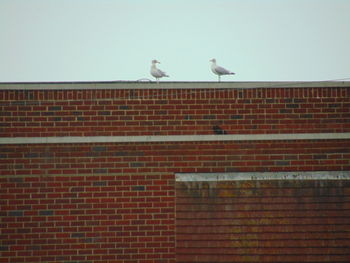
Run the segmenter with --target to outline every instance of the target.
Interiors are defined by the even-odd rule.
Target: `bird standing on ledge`
[[[150,73],[152,76],[156,78],[158,84],[159,82],[159,78],[165,77],[169,77],[166,73],[156,67],[157,62],[158,63],[160,64],[160,62],[156,60],[152,60],[152,63]]]
[[[234,75],[235,73],[228,70],[222,67],[217,65],[216,63],[216,59],[211,59],[210,62],[212,62],[211,69],[214,74],[218,75],[218,82],[222,81],[221,80],[221,75]]]

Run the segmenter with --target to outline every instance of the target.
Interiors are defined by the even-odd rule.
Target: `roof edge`
[[[172,82],[162,82],[158,83],[149,81],[148,82],[142,81],[78,81],[76,82],[0,82],[0,90],[75,90],[79,89],[83,90],[94,89],[245,89],[268,88],[311,88],[334,87],[350,87],[350,81],[277,81],[267,82],[263,81],[241,82]]]

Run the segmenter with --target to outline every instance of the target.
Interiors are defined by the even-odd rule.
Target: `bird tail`
[[[235,75],[235,73],[233,72],[228,73],[231,75]]]

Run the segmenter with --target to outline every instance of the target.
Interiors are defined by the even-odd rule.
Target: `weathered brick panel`
[[[176,135],[199,134],[212,134],[214,125],[219,125],[230,134],[283,133],[297,133],[350,132],[350,88],[339,88],[305,88],[207,89],[143,90],[31,90],[0,90],[0,137],[75,136],[113,136],[136,135]]]
[[[225,182],[177,182],[177,205],[176,209],[177,225],[177,262],[350,262],[350,234],[349,230],[350,214],[350,181],[254,181],[227,181]]]

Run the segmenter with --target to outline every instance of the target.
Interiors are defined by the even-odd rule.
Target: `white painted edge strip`
[[[180,135],[158,136],[78,136],[56,137],[4,137],[0,138],[0,144],[46,144],[69,143],[118,143],[149,142],[185,142],[208,141],[248,141],[273,140],[271,141],[280,140],[316,140],[325,139],[329,140],[336,139],[350,139],[350,133],[302,133],[298,134],[259,134],[237,135]]]
[[[334,87],[350,87],[350,82],[348,77],[343,79],[319,81],[292,81],[282,82],[278,81],[274,82],[239,82],[225,81],[219,83],[215,81],[209,82],[203,82],[199,81],[193,82],[164,82],[157,83],[154,81],[120,81],[82,82],[46,82],[8,83],[0,83],[0,90],[77,90],[87,90],[110,89],[209,89],[207,88],[213,89],[217,88],[220,89],[224,88],[233,89],[244,89],[267,88],[311,88]]]
[[[182,173],[176,174],[176,182],[207,182],[230,181],[251,181],[282,180],[350,180],[350,171],[325,171],[305,172],[301,172],[295,171],[297,172],[252,172],[230,173]]]

